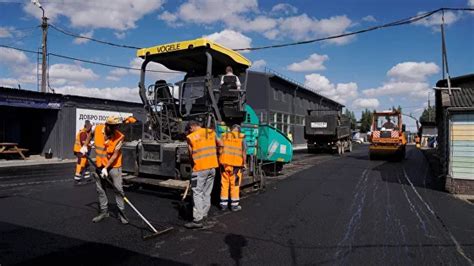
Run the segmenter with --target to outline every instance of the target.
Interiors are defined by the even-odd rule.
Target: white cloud
[[[289,15],[298,13],[298,9],[290,4],[286,3],[281,3],[272,7],[271,12],[279,14]]]
[[[292,39],[297,40],[306,40],[314,38],[324,37],[341,34],[346,32],[348,28],[352,25],[352,21],[346,16],[335,16],[328,18],[319,20],[308,16],[306,13],[298,16],[289,17],[282,19],[279,28],[279,36],[291,36]],[[351,41],[354,37],[345,37],[343,38],[339,38],[326,41],[330,43],[342,45]]]
[[[419,25],[420,25],[428,27],[432,27],[437,30],[438,30],[442,22],[442,13],[438,12],[428,17],[418,21],[412,24]],[[444,14],[445,25],[449,25],[454,23],[460,19],[461,15],[461,13],[456,13],[452,11],[445,11]],[[419,12],[418,15],[425,13],[426,12]]]
[[[21,84],[18,79],[10,78],[0,78],[0,86],[5,87],[15,87],[15,88],[19,85],[17,84]]]
[[[175,14],[171,13],[168,11],[164,11],[163,13],[158,16],[158,18],[166,22],[169,26],[174,27],[182,26],[184,24],[177,22],[178,18],[179,17]]]
[[[0,38],[9,38],[13,36],[12,31],[14,31],[14,28],[12,27],[0,27]]]
[[[422,81],[426,80],[428,76],[438,73],[440,70],[436,64],[432,62],[428,63],[424,62],[404,62],[398,64],[390,69],[387,73],[387,75],[397,80],[406,81]]]
[[[394,81],[390,81],[385,83],[381,86],[376,88],[367,89],[363,91],[364,95],[371,97],[381,96],[388,95],[399,95],[416,96],[420,96],[419,92],[423,92],[424,91],[428,92],[428,89],[430,89],[429,84],[425,82],[408,82]]]
[[[119,30],[123,30],[135,28],[137,21],[147,14],[157,11],[163,4],[165,0],[128,0],[102,1],[87,1],[65,0],[63,1],[50,1],[42,3],[49,19],[53,22],[61,16],[67,17],[70,21],[73,27],[107,28]],[[24,10],[28,13],[40,19],[42,15],[42,11],[31,3],[24,6]]]
[[[125,69],[114,69],[110,71],[109,74],[106,78],[107,80],[114,81],[118,81],[124,76],[130,73],[129,72],[129,71]]]
[[[11,64],[18,64],[22,65],[23,64],[28,63],[28,59],[25,53],[24,52],[9,48],[0,47],[0,64],[6,64],[4,65],[8,66]]]
[[[435,63],[417,62],[404,62],[396,65],[387,72],[387,76],[391,78],[381,86],[374,88],[367,89],[363,91],[364,95],[371,97],[390,95],[401,95],[417,98],[425,98],[431,88],[427,80],[428,77],[439,72],[439,68]]]
[[[192,22],[202,24],[208,24],[220,21],[225,21],[230,18],[244,13],[258,10],[258,4],[257,0],[243,0],[237,1],[215,0],[188,0],[179,7],[175,15],[183,21]],[[170,14],[166,14],[165,19],[172,20],[173,18]]]
[[[102,88],[88,87],[81,85],[77,86],[73,86],[72,85],[55,88],[55,92],[70,95],[76,95],[90,97],[115,100],[135,102],[141,102],[138,91],[138,87],[136,88],[120,87],[112,87]]]
[[[324,62],[328,60],[330,58],[326,55],[320,55],[316,53],[313,53],[306,59],[302,61],[295,63],[290,64],[287,68],[289,70],[297,72],[305,72],[314,71],[325,70]]]
[[[363,16],[362,21],[369,22],[375,22],[377,21],[374,16],[370,15],[364,17]]]
[[[80,65],[62,64],[54,64],[50,66],[49,71],[50,84],[55,86],[59,86],[73,84],[81,84],[87,81],[97,80],[99,77],[93,70],[88,68],[84,68]]]
[[[352,21],[345,15],[319,19],[313,18],[304,13],[299,15],[292,15],[297,13],[297,9],[289,4],[278,4],[273,7],[271,13],[279,12],[285,13],[277,18],[268,16],[266,12],[259,9],[257,0],[230,1],[220,0],[187,0],[177,8],[175,12],[165,11],[157,17],[173,27],[191,23],[209,25],[219,23],[229,29],[241,32],[256,32],[261,34],[268,39],[275,39],[279,38],[297,40],[304,40],[340,34],[344,33],[352,25]],[[354,37],[337,38],[326,42],[340,45],[345,44],[351,41]]]
[[[309,87],[315,92],[334,100],[343,104],[345,104],[350,100],[354,99],[358,94],[358,86],[355,82],[332,84],[328,78],[324,76],[319,74],[314,73],[305,76],[305,86]]]
[[[73,41],[74,44],[83,44],[89,42],[90,40],[82,38],[75,38]],[[80,34],[80,36],[90,38],[92,38],[94,32],[92,29],[91,31],[84,33]]]
[[[256,70],[260,70],[264,69],[267,64],[267,62],[265,60],[261,59],[262,60],[258,60],[254,61],[251,67],[251,68]]]
[[[474,0],[469,0],[468,2],[468,6],[473,7],[474,7]]]
[[[378,99],[374,98],[360,98],[353,101],[352,106],[356,109],[365,109],[365,108],[369,109],[373,109],[377,108],[380,104]]]
[[[251,45],[252,39],[242,34],[242,33],[227,29],[220,32],[216,32],[212,34],[203,37],[214,41],[227,47],[232,49],[243,48],[251,47]]]
[[[114,32],[115,37],[118,39],[124,39],[126,36],[126,32]]]
[[[184,77],[184,73],[179,72],[173,73],[173,71],[165,67],[164,65],[152,62],[147,65],[147,70],[158,71],[164,71],[162,72],[147,72],[146,76],[147,78],[147,82],[154,82],[161,79],[165,80],[169,83],[178,81]],[[140,58],[134,58],[130,63],[130,67],[140,69],[142,64],[144,60]],[[129,73],[137,75],[141,74],[139,70],[130,70]],[[164,73],[166,72],[172,72],[170,73]]]

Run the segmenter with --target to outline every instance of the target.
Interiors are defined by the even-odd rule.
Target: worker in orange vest
[[[88,162],[86,156],[81,153],[80,150],[84,143],[87,139],[91,132],[92,126],[91,122],[88,120],[86,120],[84,126],[77,134],[75,140],[73,151],[77,158],[76,168],[75,173],[74,179],[76,183],[80,183],[83,179],[85,181],[90,179],[90,173],[88,169]]]
[[[190,132],[187,136],[188,150],[192,160],[193,165],[191,181],[191,186],[193,194],[193,221],[185,224],[185,228],[203,228],[203,220],[207,217],[211,204],[211,194],[215,176],[215,172],[218,165],[217,151],[218,141],[215,131],[207,128],[202,128],[199,122],[192,121],[187,124],[187,131]]]
[[[241,211],[240,200],[240,186],[242,178],[242,168],[244,168],[246,164],[246,154],[245,135],[241,133],[241,129],[239,125],[233,125],[231,131],[224,134],[221,139],[220,155],[219,158],[221,177],[221,200],[220,204],[223,211],[227,210],[229,206],[229,193],[230,195],[230,203],[232,211]]]
[[[118,116],[109,116],[104,124],[97,124],[93,130],[94,142],[96,153],[96,165],[101,170],[100,174],[101,178],[97,178],[96,185],[99,198],[100,210],[98,215],[91,220],[95,223],[102,221],[104,218],[109,217],[108,208],[108,201],[105,189],[107,183],[104,179],[110,176],[114,186],[117,191],[115,191],[115,198],[119,211],[118,215],[120,220],[123,224],[128,224],[128,219],[125,214],[125,210],[124,201],[120,193],[123,194],[122,179],[122,152],[121,148],[125,137],[118,129],[118,126],[123,122]],[[92,138],[90,136],[83,147],[82,145],[81,151],[84,155],[88,151],[87,146]]]

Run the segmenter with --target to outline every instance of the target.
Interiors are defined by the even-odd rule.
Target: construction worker
[[[100,210],[98,215],[91,220],[95,223],[102,221],[104,218],[109,217],[108,208],[108,200],[105,190],[106,178],[110,177],[115,188],[115,198],[119,211],[118,215],[120,220],[123,224],[128,224],[128,220],[125,214],[124,201],[120,193],[123,193],[122,181],[122,153],[121,149],[123,142],[125,136],[116,128],[123,122],[118,116],[109,116],[104,124],[97,124],[93,130],[94,142],[96,153],[96,164],[99,169],[101,169],[100,176],[102,178],[96,178],[96,186],[99,198]],[[90,136],[80,150],[84,154],[88,151],[87,144],[89,144],[91,138]]]
[[[383,128],[388,129],[393,129],[395,128],[395,124],[391,122],[391,118],[388,116],[386,116],[386,121],[382,126]]]
[[[226,77],[234,77],[236,78],[231,78],[233,79],[229,82],[235,83],[237,90],[240,90],[241,88],[241,83],[239,79],[233,72],[233,70],[231,66],[227,66],[225,72],[226,70],[226,74],[221,77],[220,85],[222,86],[223,85],[227,82],[226,79]]]
[[[292,142],[293,142],[293,135],[291,131],[289,131],[287,135],[288,139]]]
[[[90,173],[88,169],[88,162],[86,156],[81,153],[80,150],[84,143],[87,139],[91,132],[92,126],[91,122],[88,120],[86,120],[83,128],[79,130],[76,136],[73,151],[77,158],[76,168],[75,173],[74,179],[76,183],[80,183],[83,180],[89,180],[90,176]]]
[[[241,211],[241,206],[239,205],[240,199],[240,185],[242,178],[242,168],[245,167],[246,157],[246,148],[244,138],[246,137],[241,132],[240,125],[233,125],[231,131],[224,134],[221,139],[220,155],[219,159],[221,175],[221,203],[220,201],[221,210],[226,211],[229,206],[229,193],[230,195],[230,199],[231,211]]]
[[[203,228],[203,220],[207,217],[211,204],[211,194],[213,186],[216,168],[218,167],[217,149],[218,141],[214,130],[206,128],[202,128],[199,122],[191,121],[187,126],[187,131],[190,132],[187,136],[188,149],[193,163],[191,182],[191,186],[193,194],[193,221],[185,224],[185,228]]]

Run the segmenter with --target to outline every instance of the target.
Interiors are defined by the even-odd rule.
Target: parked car
[[[361,136],[359,132],[354,132],[352,136],[352,142],[359,144],[362,144],[364,142],[364,138],[362,137]]]

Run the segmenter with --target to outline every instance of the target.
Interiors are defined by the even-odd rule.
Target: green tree
[[[422,114],[419,119],[420,122],[434,122],[435,120],[435,115],[436,117],[435,107],[433,106],[429,106],[425,108]]]
[[[350,119],[351,125],[351,129],[354,130],[356,126],[356,122],[357,122],[356,120],[355,113],[346,108],[345,111],[345,116],[346,116]]]
[[[370,131],[371,123],[372,125],[373,112],[368,109],[364,109],[366,110],[362,111],[361,118],[361,123],[360,132],[365,133],[369,131]]]

